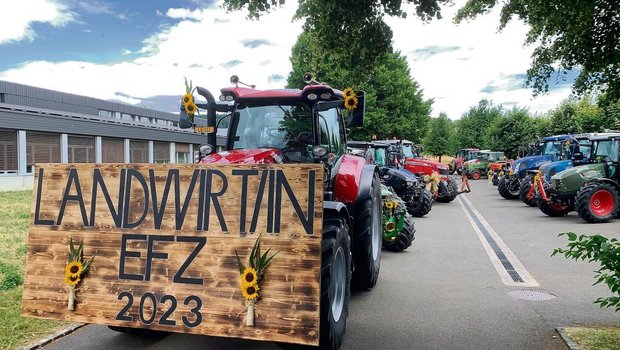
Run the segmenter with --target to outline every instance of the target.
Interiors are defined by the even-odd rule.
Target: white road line
[[[482,244],[491,262],[505,285],[527,287],[539,287],[538,282],[534,279],[515,255],[508,247],[493,228],[489,224],[465,195],[459,195],[458,200],[470,223]],[[524,282],[517,281],[510,275],[505,266],[500,259],[497,253],[504,255],[514,270],[521,278]],[[482,231],[482,229],[479,225],[480,223],[494,242],[496,246],[502,252],[496,252],[491,245],[493,242],[490,242]],[[469,211],[474,214],[476,218],[472,217]],[[475,222],[477,218],[479,223]]]

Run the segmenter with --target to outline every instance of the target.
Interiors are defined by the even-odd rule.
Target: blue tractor
[[[548,162],[540,165],[539,169],[528,170],[527,176],[521,180],[519,198],[526,204],[533,207],[537,206],[537,199],[539,195],[538,182],[542,181],[541,185],[546,186],[550,183],[552,176],[574,166],[572,161],[572,157],[576,152],[587,156],[590,152],[590,142],[589,138],[592,134],[578,134],[569,138],[565,141],[560,154],[560,160]]]
[[[518,159],[513,163],[509,171],[499,179],[498,186],[498,191],[501,196],[506,199],[516,199],[520,197],[521,182],[525,179],[531,170],[538,170],[540,166],[546,163],[562,160],[564,156],[570,158],[569,153],[565,150],[567,145],[571,145],[575,142],[574,135],[557,135],[543,138],[541,146],[541,154],[537,155],[529,156]]]

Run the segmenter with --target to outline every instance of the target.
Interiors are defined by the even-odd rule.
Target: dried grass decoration
[[[436,172],[431,172],[433,173],[429,176],[430,175],[425,175],[423,178],[424,183],[426,184],[426,188],[434,194],[438,192],[439,188],[440,178],[439,174]]]
[[[79,284],[89,271],[95,256],[93,256],[84,262],[83,259],[83,239],[81,242],[77,250],[75,249],[72,238],[71,236],[69,244],[69,254],[67,264],[65,267],[65,278],[64,282],[68,287],[69,295],[68,306],[68,310],[73,311],[75,310],[76,293]]]
[[[344,104],[345,108],[349,111],[353,111],[357,107],[358,103],[358,99],[353,89],[351,88],[347,88],[343,90],[343,95],[345,99]]]
[[[279,252],[275,253],[269,257],[270,247],[265,253],[261,255],[260,244],[260,235],[256,240],[254,244],[248,260],[248,267],[244,266],[236,250],[235,253],[241,279],[241,291],[243,296],[246,301],[247,310],[246,321],[246,326],[254,326],[255,304],[259,297],[260,286],[265,272],[271,261]]]
[[[193,123],[193,118],[194,114],[198,112],[198,109],[196,105],[194,100],[193,93],[196,89],[192,87],[192,82],[190,79],[189,85],[186,77],[185,80],[185,84],[186,92],[183,96],[181,101],[184,109],[187,114]]]

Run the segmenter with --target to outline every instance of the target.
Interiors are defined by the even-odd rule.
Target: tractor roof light
[[[307,94],[308,101],[309,100],[313,101],[317,100],[318,96],[316,93],[311,93]]]

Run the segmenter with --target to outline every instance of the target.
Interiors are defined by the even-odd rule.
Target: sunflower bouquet
[[[247,310],[246,325],[250,326],[254,326],[254,314],[255,304],[259,297],[260,286],[266,269],[272,260],[279,252],[269,255],[271,248],[261,255],[260,244],[260,235],[256,240],[250,254],[247,268],[242,262],[235,248],[235,253],[241,279],[241,291],[247,305]]]
[[[426,184],[426,188],[434,194],[438,193],[439,187],[440,177],[438,173],[433,171],[431,175],[425,175],[423,178],[424,183]]]
[[[192,80],[188,84],[187,78],[183,78],[185,79],[185,84],[186,92],[183,96],[181,101],[183,106],[184,110],[190,118],[190,121],[193,121],[193,115],[199,111],[196,105],[194,100],[193,93],[195,90],[192,85]]]
[[[65,267],[65,283],[68,287],[69,293],[68,310],[74,311],[75,307],[76,295],[75,295],[78,285],[89,271],[95,256],[93,256],[84,262],[83,259],[83,239],[76,250],[72,238],[70,238],[69,247],[69,252],[67,264]]]
[[[343,94],[345,99],[344,104],[345,108],[349,111],[353,111],[357,107],[358,103],[358,99],[356,94],[352,88],[347,88],[343,90]]]

